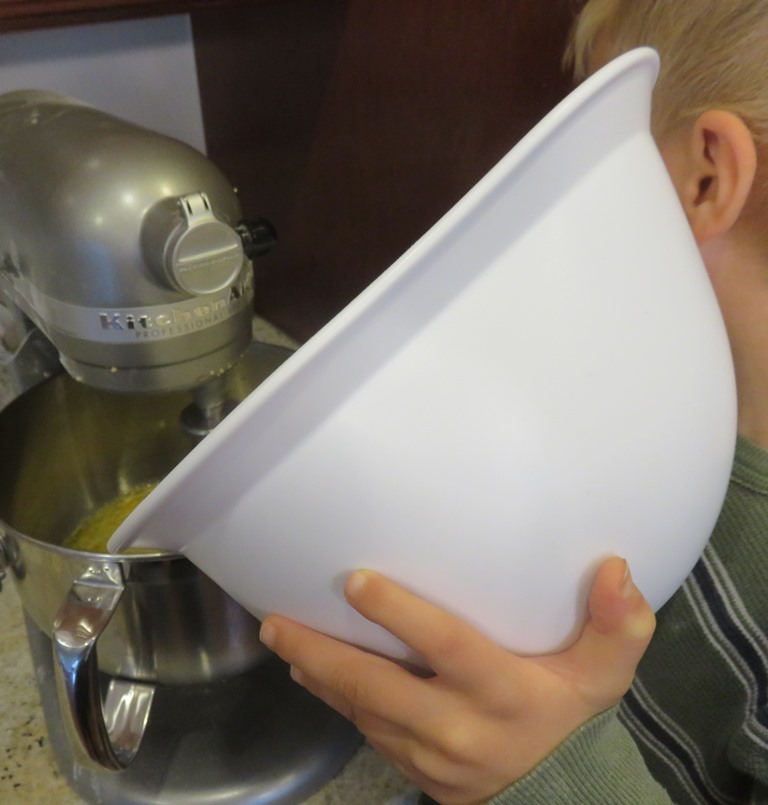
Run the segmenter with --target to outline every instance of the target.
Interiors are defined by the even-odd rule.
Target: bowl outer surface
[[[654,54],[641,50],[608,65],[555,110],[407,254],[272,376],[145,501],[113,539],[180,549],[253,613],[280,612],[333,635],[399,658],[416,659],[408,648],[352,611],[343,600],[342,581],[357,566],[377,569],[473,623],[499,642],[523,654],[554,650],[572,641],[582,621],[586,594],[596,563],[612,553],[628,558],[635,579],[654,607],[662,606],[692,568],[714,525],[727,485],[735,439],[735,392],[728,340],[707,275],[648,127],[650,96],[657,66]]]

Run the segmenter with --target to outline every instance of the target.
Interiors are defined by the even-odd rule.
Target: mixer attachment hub
[[[174,289],[195,295],[203,295],[217,292],[234,283],[240,273],[244,260],[243,241],[233,228],[215,216],[205,192],[195,192],[172,199],[164,199],[149,212],[144,221],[142,235],[146,260],[160,279]]]

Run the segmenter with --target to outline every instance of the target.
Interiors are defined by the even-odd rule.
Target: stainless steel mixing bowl
[[[20,396],[0,412],[0,566],[5,564],[14,578],[25,612],[38,629],[52,639],[61,707],[71,713],[70,731],[90,759],[106,766],[125,767],[136,753],[156,685],[180,685],[214,681],[254,666],[269,653],[258,640],[259,622],[183,557],[169,554],[116,555],[86,553],[62,547],[62,543],[85,516],[128,491],[159,480],[195,446],[196,438],[180,423],[180,414],[190,402],[189,394],[177,393],[153,396],[115,395],[84,386],[62,373]],[[227,378],[228,395],[235,401],[240,400],[289,356],[291,350],[254,343]],[[110,689],[102,706],[98,672],[110,677]]]

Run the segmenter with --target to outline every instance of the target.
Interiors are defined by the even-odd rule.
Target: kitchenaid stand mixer
[[[252,342],[252,258],[270,249],[275,233],[267,221],[242,222],[236,194],[221,173],[200,153],[177,141],[117,119],[70,98],[39,91],[22,91],[0,96],[0,376],[12,401],[0,412],[0,568],[9,570],[20,594],[50,739],[61,770],[77,792],[91,803],[298,803],[333,776],[360,744],[354,727],[291,682],[286,668],[258,642],[258,622],[181,556],[159,553],[130,556],[85,553],[60,546],[83,516],[136,486],[160,480],[228,410],[284,360],[291,351]]]

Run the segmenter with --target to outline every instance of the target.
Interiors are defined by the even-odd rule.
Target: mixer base
[[[229,805],[298,805],[333,778],[354,754],[363,739],[349,722],[292,682],[285,665],[275,657],[242,674],[209,684],[157,688],[148,727],[135,762],[124,772],[95,771],[80,765],[73,757],[60,720],[54,691],[50,640],[25,615],[28,634],[51,745],[60,769],[74,790],[89,803],[112,805]]]

